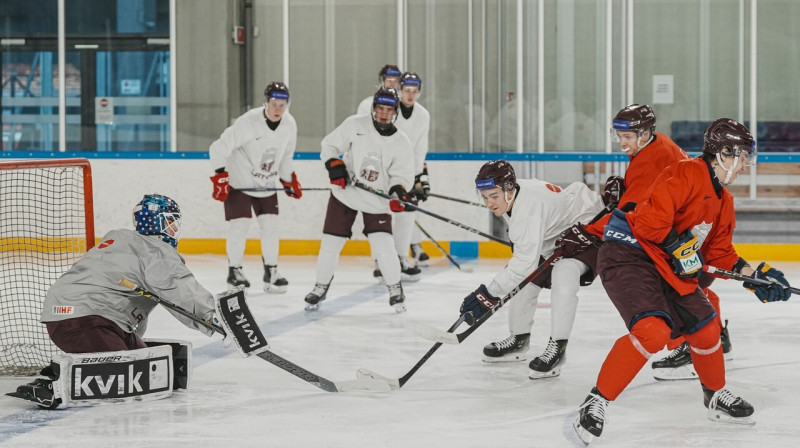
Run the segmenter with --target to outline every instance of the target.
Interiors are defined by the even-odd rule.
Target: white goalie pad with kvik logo
[[[254,319],[245,300],[244,289],[239,289],[219,294],[214,298],[218,317],[228,338],[232,338],[240,352],[245,357],[263,352],[269,349],[268,343]]]
[[[60,365],[60,377],[53,384],[55,398],[61,398],[63,407],[78,404],[109,403],[153,400],[166,398],[172,395],[173,387],[173,349],[167,345],[139,349],[124,351],[57,355],[52,360]]]

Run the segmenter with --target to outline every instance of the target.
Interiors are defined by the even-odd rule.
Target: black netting
[[[39,322],[43,302],[49,287],[78,259],[86,252],[87,244],[86,237],[87,215],[84,205],[84,187],[83,166],[76,166],[4,169],[4,162],[0,162],[0,374],[31,374],[49,364],[51,357],[59,351],[49,339],[45,325]]]

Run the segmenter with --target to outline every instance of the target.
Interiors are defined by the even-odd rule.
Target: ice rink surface
[[[582,289],[576,322],[567,352],[569,357],[560,377],[534,381],[527,378],[527,363],[487,364],[480,360],[483,345],[507,337],[506,308],[459,345],[443,345],[400,391],[327,393],[256,357],[246,359],[221,345],[219,336],[208,338],[183,326],[161,308],[152,313],[146,337],[184,339],[193,342],[194,366],[191,388],[160,401],[91,406],[45,411],[19,400],[0,395],[0,446],[51,447],[410,447],[581,447],[571,427],[577,409],[595,382],[601,364],[614,341],[627,331],[599,282]],[[316,257],[281,257],[279,268],[291,284],[285,295],[267,295],[260,290],[260,258],[247,256],[244,271],[253,284],[247,300],[274,352],[321,376],[336,381],[355,379],[355,371],[362,366],[394,379],[404,375],[433,344],[415,335],[406,324],[420,321],[445,330],[456,320],[462,297],[491,278],[505,263],[501,260],[474,263],[475,273],[463,273],[436,257],[419,282],[405,285],[408,313],[397,314],[389,307],[387,290],[372,279],[372,261],[364,257],[343,257],[326,301],[316,313],[305,312],[303,298],[313,286]],[[712,288],[720,295],[724,319],[728,319],[733,349],[726,361],[728,388],[755,406],[756,426],[713,423],[707,420],[699,381],[656,382],[648,364],[609,410],[605,433],[590,446],[605,447],[795,447],[800,437],[800,329],[800,296],[785,302],[763,304],[733,280],[717,280]],[[211,292],[225,291],[226,263],[224,256],[189,256],[186,263]],[[549,291],[541,295],[528,358],[540,354],[546,343],[550,328]],[[794,285],[800,285],[800,263],[774,263]],[[0,392],[9,392],[30,378],[1,377]]]

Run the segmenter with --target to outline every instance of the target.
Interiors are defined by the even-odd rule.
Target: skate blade
[[[404,282],[412,283],[419,282],[421,278],[419,274],[414,275],[402,274],[401,275],[401,280]]]
[[[529,379],[535,380],[537,379],[541,379],[555,377],[559,376],[561,371],[561,367],[559,366],[546,372],[541,372],[531,369],[529,375]]]
[[[573,422],[573,428],[580,439],[583,443],[587,446],[594,440],[595,436],[581,426],[580,427],[579,418],[576,418]]]
[[[656,380],[661,381],[678,381],[698,379],[698,376],[692,364],[688,364],[683,366],[675,368],[659,368],[653,369],[654,371],[653,375]]]
[[[708,419],[714,422],[727,423],[746,425],[751,426],[756,424],[755,418],[751,415],[746,417],[733,417],[726,413],[718,410],[709,409],[707,413]]]
[[[304,311],[317,311],[319,308],[320,304],[318,303],[314,304],[307,304],[304,309],[306,310]]]
[[[362,380],[369,379],[376,380],[384,382],[389,385],[392,390],[399,389],[400,387],[399,381],[396,379],[392,379],[377,373],[365,368],[359,368],[356,373],[356,378]]]
[[[407,309],[404,303],[400,302],[402,303],[397,303],[393,305],[391,305],[393,309],[394,309],[396,313],[402,313],[406,311],[407,311]]]
[[[486,363],[506,363],[526,361],[527,359],[527,352],[523,353],[518,353],[508,354],[503,356],[497,357],[491,357],[483,355],[482,361]]]
[[[269,284],[264,284],[263,289],[265,293],[270,294],[283,294],[287,292],[288,288],[288,286],[276,286]]]

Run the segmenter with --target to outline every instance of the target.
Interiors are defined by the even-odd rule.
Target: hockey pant
[[[597,388],[608,400],[615,400],[647,362],[650,357],[661,350],[669,339],[671,329],[661,317],[649,316],[636,322],[630,332],[617,340],[602,365],[597,381]],[[694,333],[684,335],[690,346],[692,360],[701,383],[712,390],[722,389],[725,385],[725,369],[719,334],[721,330],[717,322],[713,320]]]
[[[275,214],[263,214],[256,217],[260,230],[261,251],[264,263],[265,265],[276,265],[278,256],[279,246],[279,215]],[[226,249],[229,262],[229,266],[241,266],[245,250],[247,235],[251,222],[251,218],[237,218],[228,221],[228,231],[226,243]]]
[[[550,336],[555,340],[569,339],[574,323],[578,301],[577,293],[580,286],[580,277],[590,269],[587,265],[576,259],[561,259],[553,265],[551,276],[551,331]],[[509,328],[512,335],[531,333],[538,299],[541,288],[530,283],[509,302]]]
[[[708,288],[703,288],[703,291],[706,295],[709,301],[714,308],[717,314],[714,319],[722,329],[721,311],[720,304],[720,299],[718,295],[713,291]],[[667,342],[667,350],[673,350],[681,345],[686,339],[682,336],[678,337]]]

